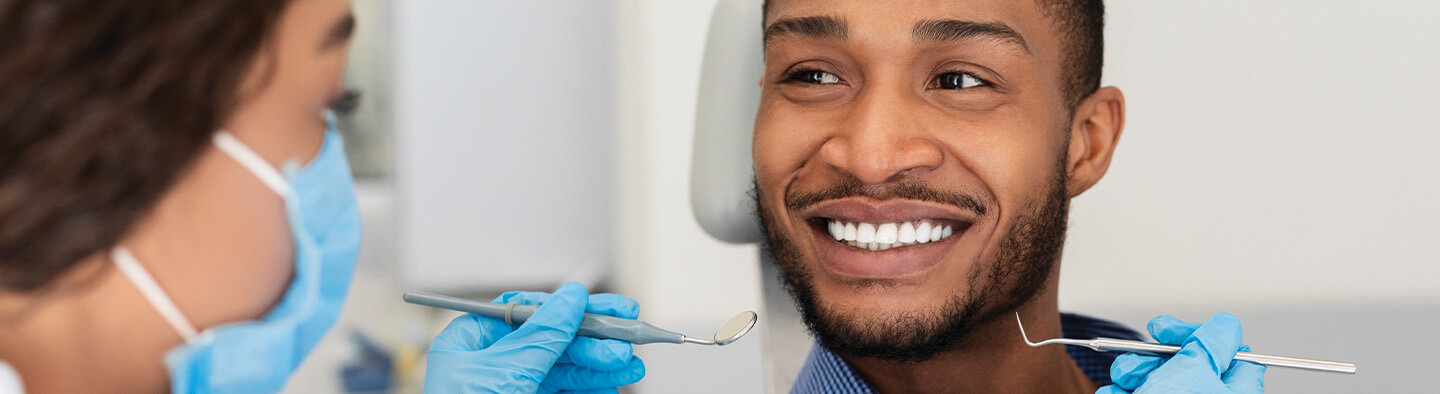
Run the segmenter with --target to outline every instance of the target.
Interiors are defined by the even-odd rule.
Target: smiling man
[[[1258,389],[1264,368],[1250,363],[1236,368],[1230,359],[1240,348],[1238,323],[1223,313],[1202,327],[1162,316],[1151,324],[1152,336],[1190,350],[1168,361],[1153,357],[1125,356],[1058,347],[1027,348],[1013,318],[1018,311],[1032,338],[1100,336],[1139,339],[1133,331],[1103,320],[1058,312],[1057,290],[1069,201],[1097,183],[1106,172],[1124,125],[1125,102],[1120,89],[1100,86],[1103,46],[1103,3],[1089,0],[998,1],[994,0],[770,0],[764,7],[765,69],[754,137],[756,196],[768,247],[817,342],[796,384],[794,392],[1093,392],[1117,379],[1106,391],[1134,390],[1143,384],[1204,392],[1207,387]],[[1179,383],[1194,378],[1214,385]]]

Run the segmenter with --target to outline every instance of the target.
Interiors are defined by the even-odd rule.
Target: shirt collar
[[[791,390],[791,394],[820,394],[831,393],[854,394],[873,394],[874,390],[843,359],[817,343],[812,348]],[[1139,334],[1117,323],[1076,314],[1063,313],[1061,317],[1063,336],[1071,338],[1081,338],[1104,337],[1134,340],[1142,340]],[[1100,386],[1111,384],[1109,373],[1110,365],[1119,354],[1096,352],[1083,348],[1066,346],[1067,353],[1090,379]]]

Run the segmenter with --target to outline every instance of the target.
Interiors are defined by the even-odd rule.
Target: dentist
[[[360,242],[360,221],[343,144],[326,110],[345,95],[340,83],[354,21],[347,0],[186,0],[118,1],[0,0],[0,392],[276,392],[336,320],[347,294]],[[584,287],[572,282],[551,293],[508,293],[496,301],[543,305],[535,317],[518,327],[468,314],[456,319],[432,342],[425,390],[439,392],[612,392],[643,377],[644,367],[624,342],[574,337],[584,311],[635,319],[639,306],[619,295],[589,295]]]

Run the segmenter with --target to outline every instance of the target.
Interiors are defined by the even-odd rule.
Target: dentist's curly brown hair
[[[123,237],[207,148],[212,135],[244,95],[240,86],[266,44],[289,0],[0,0],[0,291],[28,292],[42,289],[89,257],[107,250]]]

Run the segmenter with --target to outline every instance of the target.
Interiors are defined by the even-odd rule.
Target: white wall
[[[459,292],[550,288],[569,279],[595,286],[613,264],[615,245],[623,236],[614,232],[616,89],[614,8],[611,3],[583,0],[532,2],[481,2],[461,0],[394,1],[396,158],[398,249],[402,259],[401,278],[406,286]]]
[[[1164,313],[1199,321],[1221,310],[1237,314],[1246,326],[1246,341],[1257,351],[1357,362],[1361,372],[1351,377],[1271,368],[1266,385],[1273,393],[1433,392],[1428,376],[1440,368],[1440,344],[1410,342],[1440,320],[1440,176],[1440,72],[1440,48],[1431,15],[1440,14],[1440,3],[1403,1],[1172,1],[1110,0],[1106,84],[1122,87],[1128,99],[1128,123],[1110,172],[1098,186],[1075,201],[1062,275],[1061,308],[1102,315],[1142,329],[1149,318]]]
[[[1111,1],[1106,83],[1124,88],[1128,101],[1128,123],[1110,172],[1098,187],[1075,201],[1063,277],[1062,303],[1071,308],[1189,304],[1223,305],[1368,304],[1420,300],[1440,303],[1440,175],[1440,72],[1440,48],[1431,15],[1440,13],[1440,4],[1403,1],[1130,1]]]

